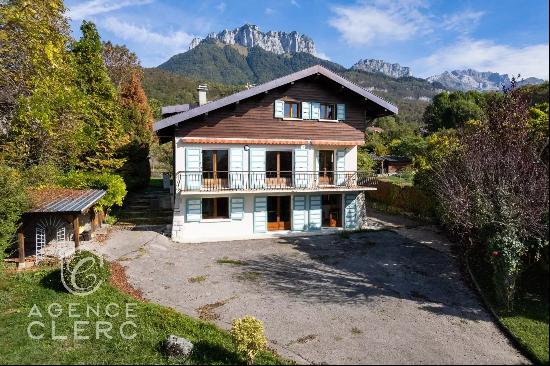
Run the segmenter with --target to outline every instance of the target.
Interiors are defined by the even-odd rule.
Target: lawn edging
[[[515,348],[519,350],[521,354],[535,364],[541,364],[538,360],[534,353],[525,346],[520,339],[515,336],[510,330],[501,320],[482,290],[470,267],[468,255],[464,255],[466,269],[475,288],[478,295],[482,301],[483,305],[489,312],[494,321],[497,325],[499,329],[511,342]]]

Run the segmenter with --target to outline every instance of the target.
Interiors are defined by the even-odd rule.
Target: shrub
[[[35,188],[40,188],[48,186],[52,186],[56,185],[61,175],[60,171],[55,165],[51,164],[41,164],[39,165],[34,165],[25,169],[22,173],[24,179],[27,186]]]
[[[28,206],[28,198],[23,187],[23,180],[20,174],[14,169],[6,166],[0,165],[0,267],[2,266],[5,250],[13,244],[18,225],[19,219]]]
[[[264,327],[262,321],[258,320],[251,316],[245,316],[245,318],[233,320],[232,324],[231,335],[232,337],[238,352],[245,356],[249,365],[253,364],[254,359],[257,353],[263,350],[267,347],[267,340],[264,333]]]
[[[435,216],[435,205],[434,200],[421,190],[413,186],[407,185],[400,185],[392,182],[384,181],[379,181],[376,191],[367,191],[367,197],[371,200],[381,203],[399,211],[408,212],[420,217],[426,218]]]
[[[65,287],[70,292],[78,294],[86,294],[94,291],[109,277],[109,271],[107,266],[101,258],[89,251],[78,250],[74,255],[64,260],[61,275],[62,273],[62,280]]]
[[[511,89],[505,91],[501,97],[489,102],[484,120],[470,120],[458,133],[458,141],[461,148],[437,161],[433,166],[433,181],[431,185],[438,203],[440,218],[447,227],[466,244],[483,245],[487,255],[491,255],[495,274],[494,283],[497,292],[511,310],[515,281],[532,257],[537,260],[548,247],[548,211],[549,189],[548,169],[542,151],[547,151],[547,138],[534,130],[529,107],[523,95],[516,90],[514,80]]]
[[[106,190],[106,194],[98,203],[98,208],[103,209],[108,209],[115,205],[121,206],[124,198],[127,192],[126,185],[121,177],[114,174],[79,171],[73,171],[60,178],[60,184],[64,187],[68,188],[83,189],[90,188]]]

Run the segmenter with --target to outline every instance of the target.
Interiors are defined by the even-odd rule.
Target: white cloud
[[[331,59],[327,54],[319,50],[317,50],[315,54],[316,57],[326,60],[330,61]]]
[[[446,30],[453,30],[458,31],[462,33],[467,33],[471,30],[476,27],[482,17],[485,13],[481,11],[475,11],[467,10],[462,12],[449,15],[444,15],[441,25]]]
[[[299,5],[298,1],[294,0],[291,0],[290,3],[294,6],[298,8],[300,8],[300,3]]]
[[[164,61],[169,57],[175,54],[187,51],[190,42],[195,36],[184,31],[178,30],[163,34],[153,31],[145,26],[132,24],[123,21],[115,17],[109,17],[99,23],[100,26],[115,34],[119,38],[127,41],[136,43],[136,48],[142,48],[146,50],[147,59],[142,60],[145,66],[149,66],[157,64]]]
[[[401,41],[409,39],[419,35],[431,32],[431,21],[425,10],[427,6],[422,0],[378,0],[368,1],[364,0],[354,6],[337,6],[332,9],[336,16],[329,21],[330,25],[338,30],[348,43],[358,45],[366,45],[377,39],[381,39],[387,42],[395,40]]]
[[[464,38],[451,45],[439,49],[430,55],[413,61],[413,68],[420,76],[425,77],[435,75],[447,70],[470,68],[480,71],[488,71],[506,73],[512,76],[519,74],[523,77],[535,77],[549,79],[549,44],[539,44],[520,47],[514,47],[507,45],[497,44],[489,40],[477,40]]]
[[[227,4],[224,2],[220,2],[216,7],[217,10],[222,13],[226,10]]]
[[[267,15],[271,15],[275,14],[276,11],[273,9],[269,7],[267,7],[266,9],[265,7],[264,13]]]
[[[66,15],[73,20],[78,20],[87,18],[94,15],[111,12],[125,7],[149,4],[154,0],[120,0],[116,1],[112,0],[91,0],[71,7],[69,8]]]

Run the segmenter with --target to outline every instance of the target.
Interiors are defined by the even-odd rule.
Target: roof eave
[[[153,130],[156,132],[165,128],[223,107],[242,100],[262,93],[318,73],[346,87],[356,93],[377,104],[390,113],[381,115],[398,114],[398,108],[390,103],[335,73],[319,65],[316,65],[257,86],[231,95],[181,113],[165,118],[154,123]]]

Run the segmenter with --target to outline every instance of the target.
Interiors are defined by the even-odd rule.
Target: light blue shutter
[[[309,197],[309,226],[310,230],[320,230],[322,222],[321,201],[321,195],[313,195]]]
[[[344,214],[345,226],[346,229],[357,229],[357,206],[356,202],[357,196],[356,192],[351,194],[345,194],[345,210]]]
[[[307,219],[306,200],[306,196],[294,196],[293,199],[292,222],[292,230],[297,231],[303,231],[307,230]]]
[[[202,210],[201,199],[187,199],[186,202],[186,221],[189,222],[199,222],[202,218]]]
[[[243,148],[230,148],[229,153],[229,162],[230,178],[229,176],[230,183],[230,187],[234,189],[244,188],[246,179],[245,177],[243,159]]]
[[[311,106],[309,102],[302,102],[302,119],[306,120],[310,119],[311,115]]]
[[[320,103],[312,102],[311,105],[311,119],[320,119]]]
[[[345,182],[345,157],[346,151],[343,149],[338,149],[336,152],[336,185],[343,185]]]
[[[187,147],[185,150],[185,159],[186,190],[198,190],[201,188],[202,178],[202,152],[201,148],[194,148]]]
[[[343,121],[346,119],[345,116],[346,115],[345,108],[345,104],[337,104],[337,120],[342,121]]]
[[[304,188],[308,187],[308,180],[310,174],[308,172],[308,149],[294,149],[294,181],[296,187],[300,188]]]
[[[275,105],[274,110],[274,117],[277,118],[284,118],[284,101],[280,100],[276,100],[274,104]]]
[[[250,148],[249,152],[250,156],[250,187],[256,189],[265,187],[266,168],[266,148]]]
[[[267,197],[254,197],[254,212],[253,217],[254,233],[265,233],[267,230]]]
[[[233,220],[242,220],[244,217],[244,198],[240,197],[232,197],[230,200],[230,207],[231,211],[230,214],[230,218]]]

